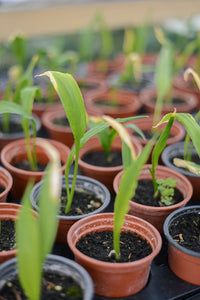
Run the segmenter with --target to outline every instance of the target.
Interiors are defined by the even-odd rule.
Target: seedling
[[[55,89],[59,96],[61,101],[71,128],[74,136],[74,146],[69,155],[66,165],[65,172],[65,176],[67,195],[67,202],[65,210],[65,213],[68,213],[70,209],[74,193],[78,167],[79,152],[81,147],[93,136],[100,133],[105,129],[109,127],[111,123],[108,117],[105,119],[104,117],[104,122],[99,122],[93,127],[88,131],[86,131],[87,120],[86,112],[82,95],[78,86],[75,80],[71,75],[67,73],[63,73],[52,71],[48,71],[38,76],[44,76],[44,75],[49,77]],[[73,161],[75,155],[73,179],[72,184],[70,189],[68,180],[70,167]],[[127,122],[132,118],[126,118],[124,119],[117,119],[118,122]]]
[[[174,189],[176,185],[176,180],[173,180],[175,179],[169,177],[165,180],[161,179],[157,179],[156,181],[158,186],[158,196],[160,196],[160,199],[161,205],[168,206],[172,205],[173,198],[174,194]],[[157,197],[157,195],[154,196]]]
[[[19,217],[16,223],[17,260],[18,274],[21,284],[27,296],[30,300],[38,300],[40,299],[43,262],[45,261],[46,257],[51,251],[56,235],[58,222],[57,215],[59,211],[60,204],[59,201],[61,189],[60,176],[61,178],[60,169],[60,159],[57,150],[50,144],[44,140],[38,142],[45,150],[50,160],[43,180],[43,184],[41,192],[39,196],[39,214],[37,217],[33,216],[33,211],[31,210],[30,193],[33,184],[29,183],[22,200],[22,206],[19,213]]]
[[[184,148],[184,159],[174,158],[173,164],[174,163],[177,167],[181,167],[186,169],[195,174],[200,175],[200,166],[197,164],[193,162],[191,162],[192,153],[194,146],[195,146],[198,152],[199,157],[200,156],[200,152],[198,150],[198,145],[191,143],[191,138],[188,132],[185,137]],[[199,89],[200,89],[200,79],[198,75],[193,69],[189,68],[184,72],[184,79],[187,80],[188,80],[188,76],[191,74],[193,76],[196,83]],[[199,120],[200,116],[200,110],[195,117],[195,121],[197,122]]]
[[[117,135],[119,130],[117,128],[117,130],[113,127],[108,127],[106,128],[97,134],[98,138],[99,138],[101,146],[103,149],[105,156],[105,162],[107,165],[111,161],[110,154],[112,144],[115,139]],[[108,122],[108,116],[104,117],[100,118],[101,117],[89,117],[89,120],[87,125],[91,128],[93,128],[97,123],[104,122],[106,119]],[[144,136],[142,132],[138,127],[133,124],[124,124],[125,127],[134,129],[143,139],[144,137]],[[124,123],[138,118],[147,117],[142,115],[139,117],[137,116],[135,117],[126,118],[122,119],[116,119],[117,122]]]
[[[32,111],[33,103],[35,96],[39,91],[37,87],[27,87],[21,90],[21,98],[20,96],[21,101],[21,105],[18,104],[13,102],[7,101],[0,101],[0,110],[2,114],[8,114],[12,113],[21,115],[22,117],[22,127],[24,131],[26,140],[27,149],[27,153],[30,165],[32,170],[35,170],[37,166],[36,148],[35,143],[35,139],[37,134],[36,127],[36,122],[31,113]],[[30,138],[30,120],[32,125],[33,133],[33,152],[31,151]]]

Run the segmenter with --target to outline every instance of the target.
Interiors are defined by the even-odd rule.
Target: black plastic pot
[[[189,214],[195,213],[200,214],[200,206],[189,206],[187,207],[181,208],[175,211],[169,215],[166,219],[164,223],[164,232],[165,236],[168,241],[168,261],[170,269],[180,278],[186,281],[196,285],[200,286],[200,253],[191,250],[184,247],[175,241],[170,234],[170,227],[172,223],[176,223],[180,217],[183,217]]]
[[[70,276],[78,283],[81,288],[83,292],[83,300],[92,300],[93,298],[94,291],[93,290],[93,283],[90,277],[90,276],[85,269],[74,261],[71,260],[57,255],[48,255],[46,260],[44,264],[44,269],[48,270],[52,270],[53,273],[61,274]],[[16,263],[17,259],[13,258],[0,265],[0,292],[6,280],[9,280],[13,278],[17,275],[17,270]]]
[[[166,147],[162,153],[161,156],[162,161],[164,165],[184,175],[188,178],[191,183],[193,187],[193,199],[200,200],[200,191],[199,187],[200,183],[200,176],[190,172],[182,168],[176,167],[173,163],[173,159],[177,157],[179,158],[183,158],[184,152],[184,142],[180,142]],[[196,150],[197,149],[193,149],[193,153],[197,158],[198,156],[198,154]]]
[[[25,136],[23,129],[22,130],[18,132],[8,133],[2,133],[1,131],[0,140],[0,151],[8,142],[15,141],[13,140],[24,138]],[[11,113],[9,117],[9,122],[13,124],[13,126],[16,126],[21,125],[22,119],[20,115]],[[42,125],[39,117],[34,114],[33,117],[36,123],[36,131],[39,132],[41,128],[41,124]],[[4,115],[0,114],[0,124],[2,124],[3,116]],[[31,126],[30,128],[30,135],[34,134],[33,133],[33,130]]]
[[[103,212],[106,209],[110,202],[110,193],[106,186],[94,179],[86,176],[78,175],[76,181],[76,188],[92,192],[101,199],[102,203],[103,203],[101,207],[98,208],[94,211],[87,214],[72,216],[64,216],[58,215],[59,221],[59,223],[57,237],[56,241],[62,243],[66,243],[66,236],[67,232],[73,223],[85,217]],[[37,212],[39,208],[37,203],[43,182],[42,180],[36,184],[33,188],[31,192],[31,202],[33,207]],[[65,176],[62,176],[62,188],[67,186],[66,185],[65,180]],[[69,175],[69,185],[72,185],[73,175]]]

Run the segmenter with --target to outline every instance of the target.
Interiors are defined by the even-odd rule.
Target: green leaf
[[[42,269],[41,265],[40,254],[40,248],[38,232],[38,225],[35,218],[33,216],[33,212],[31,211],[30,198],[30,192],[34,184],[30,183],[27,188],[23,197],[22,202],[22,207],[20,211],[19,219],[16,222],[16,230],[17,254],[17,260],[19,276],[20,281],[26,294],[30,300],[40,300],[40,286]]]
[[[124,222],[125,216],[129,209],[129,202],[134,195],[135,194],[135,190],[137,186],[138,178],[140,172],[143,166],[146,162],[148,158],[152,148],[153,147],[154,139],[152,139],[143,149],[139,157],[138,157],[136,161],[132,161],[131,165],[125,170],[122,176],[120,184],[118,193],[115,199],[114,210],[114,239],[113,243],[115,252],[118,258],[120,258],[120,234],[121,228]]]

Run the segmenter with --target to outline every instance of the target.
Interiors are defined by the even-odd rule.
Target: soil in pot
[[[68,119],[66,117],[62,117],[64,118],[57,119],[56,118],[53,122],[53,124],[60,126],[63,126],[70,127],[70,125]]]
[[[74,195],[70,210],[68,214],[65,214],[65,209],[67,201],[67,198],[66,189],[62,189],[61,198],[61,205],[60,212],[59,214],[63,216],[74,216],[87,214],[93,212],[103,204],[101,199],[93,193],[90,191],[80,190],[76,189],[74,193]]]
[[[200,231],[200,214],[196,212],[192,212],[194,213],[186,214],[182,215],[177,218],[170,225],[169,230],[169,234],[171,235],[175,242],[188,249],[200,253],[200,241],[199,237]]]
[[[159,196],[155,198],[154,195],[154,191],[153,182],[150,180],[148,179],[138,180],[138,185],[135,192],[135,196],[131,200],[142,205],[158,207],[164,206],[166,205],[162,204],[161,199]],[[174,204],[181,202],[184,199],[182,193],[176,188],[175,187],[174,192],[173,201],[172,199],[171,203]]]
[[[19,168],[19,169],[28,171],[32,171],[30,164],[31,163],[27,160],[22,160],[24,161],[20,161],[17,163],[13,163],[13,165],[15,168]],[[43,172],[45,169],[47,165],[45,164],[43,164],[37,163],[36,170],[33,170],[39,172]]]
[[[21,125],[22,124],[13,123],[9,122],[9,126],[7,134],[8,133],[18,133],[23,131],[23,129]],[[3,129],[2,123],[0,123],[0,131],[1,133],[5,133]]]
[[[102,151],[89,152],[82,157],[82,160],[87,163],[91,165],[93,165],[103,167],[113,167],[122,165],[122,158],[121,151],[117,151],[110,151],[109,160],[110,161],[106,161],[105,155],[106,154]]]
[[[70,300],[79,300],[83,299],[82,295],[82,291],[78,284],[74,280],[72,277],[64,275],[60,275],[45,271],[43,275],[42,282],[41,300],[57,300],[61,299]],[[6,283],[1,292],[0,300],[12,300],[16,299],[25,300],[29,299],[25,295],[21,287],[18,279],[14,278]]]
[[[120,238],[120,249],[121,257],[120,261],[117,261],[111,251],[113,248],[113,232],[109,230],[104,231],[96,232],[92,234],[88,234],[80,239],[76,244],[76,248],[84,254],[95,259],[103,261],[116,263],[117,262],[121,263],[135,261],[139,259],[143,258],[152,253],[152,249],[150,245],[147,240],[135,233],[134,234],[128,231],[126,232],[122,232]]]
[[[9,219],[3,219],[2,221],[1,219],[1,224],[0,241],[0,252],[3,251],[8,251],[14,249],[15,245],[16,245],[15,236],[15,223],[13,220]]]

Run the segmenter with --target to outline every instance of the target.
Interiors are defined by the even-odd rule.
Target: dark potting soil
[[[31,168],[30,164],[28,160],[24,160],[17,163],[14,163],[13,166],[20,169],[27,171],[32,171]],[[37,166],[36,170],[33,170],[39,172],[43,172],[45,169],[47,165],[45,164],[46,165],[38,163],[37,162]]]
[[[68,300],[79,300],[83,299],[82,291],[78,284],[74,280],[73,278],[68,276],[55,274],[48,272],[44,272],[42,280],[42,285],[41,300],[59,300],[63,299]],[[2,290],[0,292],[0,300],[28,300],[23,291],[17,278],[16,278],[6,283]]]
[[[134,197],[133,196],[132,201],[147,206],[152,206],[159,207],[164,205],[160,202],[160,197],[154,198],[154,190],[152,181],[148,179],[138,180],[138,185],[136,189]],[[172,204],[175,204],[183,200],[183,196],[180,191],[176,188],[175,188],[174,192],[174,196],[172,202]]]
[[[21,124],[19,123],[9,122],[9,128],[8,132],[4,132],[3,130],[2,121],[0,124],[0,135],[6,134],[9,133],[16,133],[23,132],[23,129]]]
[[[113,254],[110,255],[110,253],[113,249],[113,232],[108,230],[99,232],[95,232],[94,234],[88,234],[84,237],[83,237],[77,242],[76,247],[78,249],[83,253],[90,257],[94,258],[98,260],[115,263],[116,262],[122,263],[123,262],[129,262],[137,260],[147,256],[153,251],[149,243],[143,238],[136,233],[128,232],[122,232],[120,238],[120,246],[121,260],[117,262]]]
[[[62,117],[64,118],[56,119],[53,121],[53,124],[61,126],[68,127],[70,126],[68,119],[66,117]]]
[[[107,100],[101,99],[103,100],[99,99],[101,100],[95,101],[95,105],[108,107],[113,108],[121,108],[125,106],[125,104],[117,102],[116,100]]]
[[[82,92],[84,92],[94,90],[98,88],[98,85],[94,84],[90,84],[85,82],[80,82],[82,81],[78,82],[79,87]]]
[[[143,130],[143,133],[146,139],[149,140],[153,137],[154,133],[153,134],[152,130],[148,129],[150,130]],[[140,135],[138,133],[134,132],[133,131],[133,136],[139,137],[138,136]],[[170,134],[169,134],[169,138],[174,137]],[[158,132],[160,131],[155,131],[160,133],[159,134],[159,136],[162,132],[163,131]]]
[[[122,159],[121,152],[119,151],[111,151],[110,153],[109,160],[107,163],[106,160],[105,155],[103,151],[92,151],[94,152],[89,152],[84,156],[82,158],[83,161],[89,164],[102,167],[113,167],[122,165]]]
[[[2,219],[1,222],[0,240],[0,251],[6,251],[14,249],[15,245],[16,245],[15,236],[15,222],[10,219],[6,220]]]
[[[185,103],[184,99],[179,98],[175,97],[171,99],[168,100],[170,101],[166,101],[165,99],[164,104],[165,105],[167,105],[172,106],[172,111],[173,113],[173,105],[185,105],[186,101]],[[150,100],[154,103],[156,103],[156,98],[153,98]]]
[[[5,188],[1,186],[0,187],[0,195],[3,191],[4,193]]]
[[[170,224],[169,232],[172,237],[177,243],[186,248],[200,253],[200,214],[198,213],[192,213],[188,214],[185,214],[181,216],[180,216]]]
[[[65,207],[67,202],[67,198],[66,189],[62,189],[61,198],[61,204],[60,215],[66,215],[73,216],[87,214],[94,211],[102,205],[102,200],[93,193],[88,191],[82,190],[75,190],[75,191],[72,203],[70,210],[68,214],[65,214]]]

